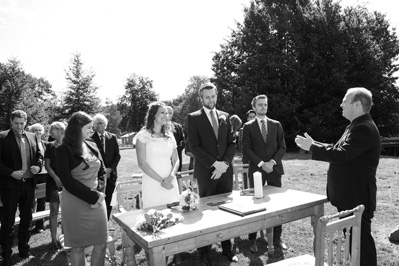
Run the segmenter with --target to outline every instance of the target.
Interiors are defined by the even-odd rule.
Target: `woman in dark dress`
[[[93,132],[92,129],[93,124],[92,119],[88,114],[80,111],[73,114],[68,123],[62,145],[56,149],[56,169],[63,186],[61,197],[62,223],[63,225],[65,246],[71,247],[71,255],[70,257],[72,266],[85,266],[85,258],[84,253],[85,247],[93,246],[93,250],[91,256],[91,266],[103,266],[105,262],[105,253],[108,233],[107,226],[107,217],[105,201],[105,193],[106,171],[99,151],[94,141],[88,140]]]
[[[45,159],[45,166],[48,176],[46,182],[46,199],[50,206],[50,217],[49,222],[52,242],[51,249],[56,250],[63,248],[57,239],[57,217],[58,219],[60,201],[59,197],[59,193],[62,189],[62,184],[56,172],[56,164],[55,151],[57,147],[61,145],[65,132],[65,125],[60,122],[53,122],[50,127],[49,132],[53,140],[53,141],[48,143],[47,146],[44,157]]]

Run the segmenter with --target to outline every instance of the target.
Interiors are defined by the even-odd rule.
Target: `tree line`
[[[244,10],[244,23],[238,23],[213,57],[213,77],[192,76],[183,94],[166,102],[175,108],[174,119],[184,125],[187,114],[201,107],[197,91],[202,84],[210,80],[218,86],[218,108],[239,116],[245,122],[245,114],[251,107],[250,103],[253,97],[259,94],[266,94],[269,98],[268,116],[281,121],[284,128],[288,145],[293,145],[294,136],[299,133],[308,132],[317,139],[325,141],[335,141],[347,122],[342,118],[340,104],[347,88],[361,86],[373,91],[374,104],[371,113],[383,137],[399,134],[399,91],[396,84],[398,67],[399,43],[396,32],[384,15],[378,12],[371,12],[361,6],[351,6],[343,9],[338,2],[331,0],[286,0],[252,0]],[[93,84],[94,72],[85,70],[81,54],[73,54],[69,68],[65,70],[67,87],[61,95],[56,95],[47,80],[25,73],[19,61],[12,59],[5,63],[0,63],[0,129],[9,128],[9,116],[13,109],[24,109],[29,115],[29,123],[67,119],[74,111],[81,110],[91,114],[102,111],[109,120],[110,131],[118,135],[139,130],[143,126],[148,104],[159,99],[151,79],[132,73],[126,79],[124,95],[119,98],[116,103],[108,102],[102,105],[97,94],[97,87]]]

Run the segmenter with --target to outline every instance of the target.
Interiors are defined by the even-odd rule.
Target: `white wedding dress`
[[[176,148],[176,143],[173,134],[168,134],[169,138],[157,138],[151,135],[151,133],[146,130],[141,130],[134,138],[133,142],[136,143],[137,139],[141,142],[145,144],[146,154],[146,160],[150,167],[162,177],[164,178],[168,177],[172,169],[171,156],[174,148]],[[149,208],[170,203],[179,201],[179,191],[177,181],[175,178],[173,181],[173,189],[168,190],[161,186],[161,184],[143,172],[142,189],[142,194],[143,208]]]

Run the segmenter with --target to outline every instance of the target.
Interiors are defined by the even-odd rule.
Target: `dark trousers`
[[[189,167],[188,170],[190,170],[194,169],[194,160],[196,160],[192,157],[190,157]]]
[[[281,176],[277,177],[268,177],[267,179],[264,171],[260,171],[262,174],[262,179],[263,185],[265,185],[267,180],[267,184],[273,186],[278,187],[282,187]],[[273,241],[275,242],[280,240],[281,239],[282,231],[282,226],[280,225],[273,228]],[[254,188],[254,182],[253,175],[249,175],[249,184],[250,188]],[[254,240],[256,239],[256,235],[257,233],[256,232],[248,235],[248,239],[250,240]]]
[[[178,146],[177,148],[177,152],[179,160],[179,163],[178,172],[180,172],[182,168],[182,152],[183,148],[182,146]]]
[[[360,259],[360,265],[365,266],[377,266],[377,257],[375,243],[373,237],[371,233],[371,220],[374,216],[372,212],[365,210],[362,215],[361,226]],[[345,209],[337,208],[339,212],[344,210]]]
[[[15,218],[17,207],[19,208],[20,223],[18,229],[18,248],[20,253],[29,252],[30,247],[28,243],[30,238],[30,226],[32,219],[32,208],[34,200],[34,187],[32,179],[28,179],[26,182],[18,181],[18,187],[13,189],[1,189],[0,193],[3,204],[1,218],[0,239],[0,243],[2,250],[2,258],[10,258],[12,253],[13,235],[13,229],[15,222]]]
[[[115,183],[109,180],[108,178],[107,182],[108,181],[106,185],[105,196],[106,196],[105,199],[107,211],[107,217],[109,221],[110,217],[112,209],[111,202],[113,193],[115,189]]]
[[[231,192],[233,188],[233,177],[228,177],[223,175],[220,179],[216,180],[208,179],[196,179],[198,180],[199,190],[200,197],[205,197],[226,193]],[[221,242],[221,244],[223,251],[231,251],[232,247],[231,241],[230,240],[226,240]],[[204,247],[198,248],[198,249],[200,253],[204,253],[208,252],[211,246],[206,246]]]
[[[47,197],[42,197],[44,198],[37,199],[36,202],[36,212],[43,211],[45,210],[46,198]],[[47,175],[48,174],[39,174],[36,176],[37,184],[43,183],[46,183]],[[41,219],[36,221],[36,229],[44,229],[44,219]]]

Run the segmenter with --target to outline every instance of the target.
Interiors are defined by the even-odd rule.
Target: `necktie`
[[[100,136],[101,148],[105,153],[105,146],[104,135],[102,134]]]
[[[20,170],[25,171],[27,170],[26,150],[25,138],[21,135],[19,135],[20,141],[20,148],[22,164],[22,169]]]
[[[261,131],[263,139],[266,143],[267,140],[267,132],[265,122],[264,120],[261,120]]]
[[[212,110],[211,109],[210,113],[212,124],[213,129],[216,137],[218,140],[218,125],[216,119],[214,115],[214,111]]]

